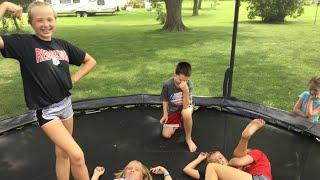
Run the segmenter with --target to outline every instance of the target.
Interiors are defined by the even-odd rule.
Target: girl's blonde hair
[[[132,162],[135,162],[139,164],[141,168],[141,171],[143,175],[143,180],[152,180],[152,177],[148,168],[139,161],[135,160],[131,161]],[[122,170],[121,170],[117,173],[114,174],[116,179],[119,178],[126,178],[124,177],[125,173],[125,172],[129,163],[131,163],[129,162],[126,167]]]
[[[320,76],[316,76],[312,77],[308,84],[310,90],[311,89],[316,88],[320,88]]]
[[[33,2],[29,4],[28,9],[28,23],[31,24],[32,20],[32,10],[34,7],[45,6],[49,7],[51,8],[54,15],[54,18],[56,18],[56,14],[54,10],[49,3],[45,2],[37,1],[33,1]]]

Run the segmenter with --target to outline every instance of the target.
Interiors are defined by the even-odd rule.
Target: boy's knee
[[[171,138],[172,134],[171,133],[162,131],[162,136],[167,139]]]
[[[185,120],[192,120],[192,113],[190,109],[188,108],[189,109],[184,109],[181,111],[181,115],[184,121]]]

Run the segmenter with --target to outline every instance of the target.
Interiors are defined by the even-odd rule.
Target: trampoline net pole
[[[232,83],[233,78],[234,60],[235,55],[236,41],[238,25],[238,18],[239,14],[240,0],[236,0],[235,5],[234,21],[233,28],[232,44],[231,51],[229,73],[229,79],[228,84],[227,97],[231,97]]]

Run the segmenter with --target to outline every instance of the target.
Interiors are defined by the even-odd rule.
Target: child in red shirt
[[[251,150],[247,148],[249,140],[254,133],[262,127],[266,123],[260,119],[254,119],[248,124],[242,133],[241,139],[238,144],[233,153],[234,157],[229,161],[218,151],[210,153],[201,153],[196,159],[191,162],[185,167],[183,171],[188,175],[195,179],[203,179],[200,172],[195,168],[206,158],[208,163],[206,170],[205,175],[205,180],[217,180],[221,179],[226,180],[232,180],[236,179],[241,180],[272,180],[271,170],[271,166],[269,161],[266,155],[261,151],[257,149]]]

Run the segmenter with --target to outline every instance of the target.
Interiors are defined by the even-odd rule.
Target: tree
[[[280,22],[284,22],[286,16],[289,16],[295,18],[301,15],[304,11],[303,6],[304,1],[302,0],[243,0],[248,2],[249,6],[247,7],[248,13],[248,18],[250,19],[254,19],[256,15],[261,17],[263,22],[274,22],[278,23]]]
[[[166,7],[167,17],[164,25],[162,29],[166,31],[182,31],[186,30],[186,26],[184,24],[183,25],[181,12],[182,8],[182,0],[164,0],[166,5]]]
[[[198,16],[199,2],[199,0],[194,0],[193,11],[193,16]]]
[[[202,5],[202,0],[199,0],[198,5],[198,9],[201,9]]]

